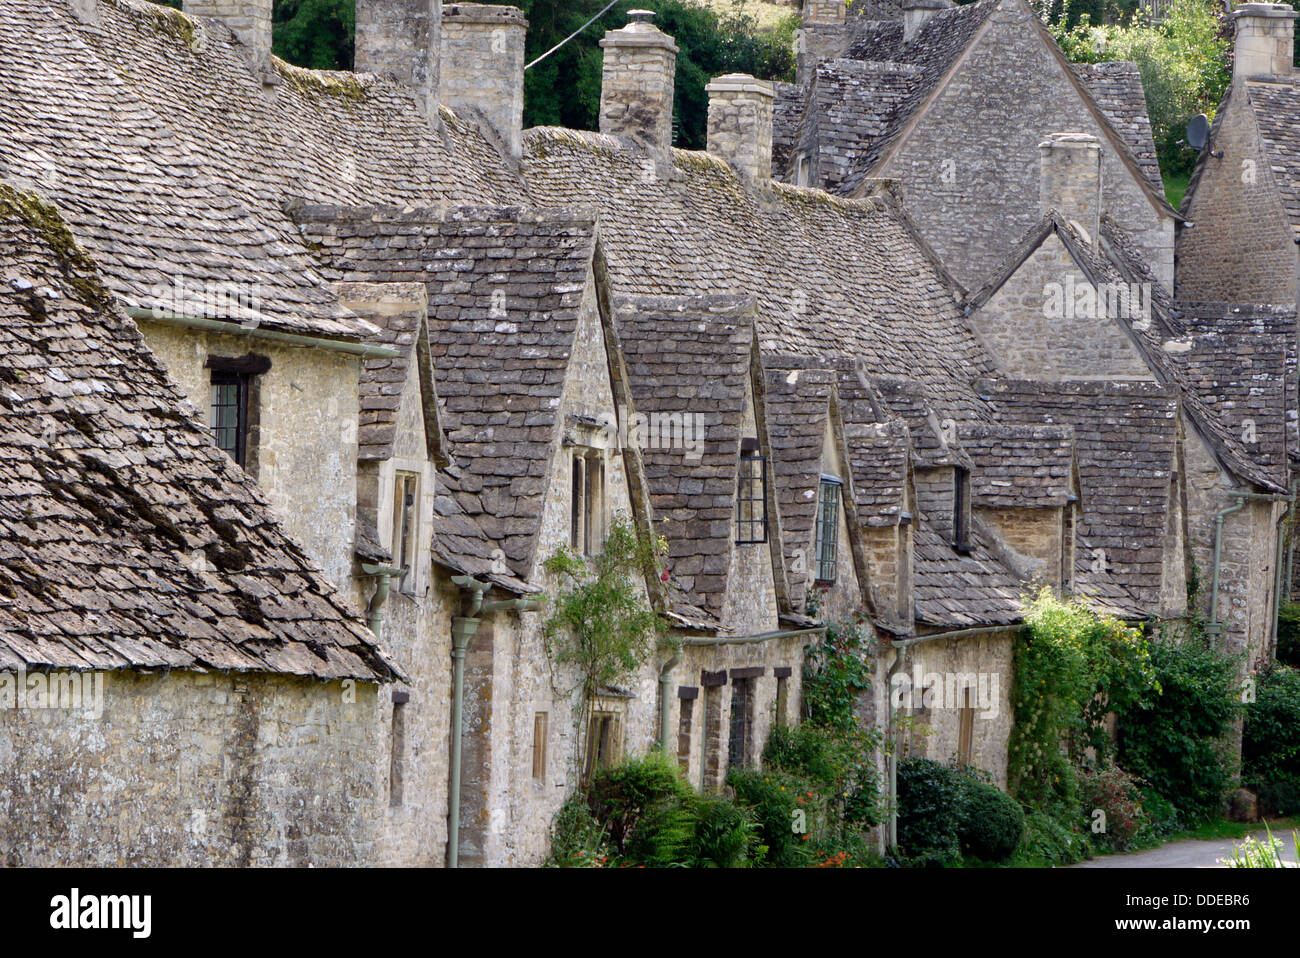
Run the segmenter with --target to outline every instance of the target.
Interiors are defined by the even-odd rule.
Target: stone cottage
[[[1098,138],[1103,157],[1102,207],[1130,233],[1160,282],[1172,290],[1174,233],[1179,217],[1165,200],[1140,79],[1134,63],[1070,64],[1026,0],[987,0],[956,7],[944,0],[903,0],[901,18],[874,20],[847,14],[844,2],[806,3],[798,85],[780,91],[776,122],[775,170],[778,178],[851,196],[870,194],[880,179],[896,181],[923,237],[958,281],[970,290],[981,284],[1038,218],[1038,143],[1052,133],[1083,132]]]
[[[711,82],[707,152],[670,147],[676,44],[643,15],[605,37],[600,132],[522,128],[524,17],[514,8],[419,0],[359,0],[356,74],[300,70],[270,56],[270,0],[202,0],[182,13],[139,0],[11,1],[0,12],[0,175],[51,202],[104,282],[103,311],[141,336],[158,396],[189,399],[211,432],[202,455],[240,481],[285,549],[319,563],[318,583],[290,579],[283,618],[329,654],[338,628],[371,651],[368,672],[320,676],[357,690],[345,736],[320,737],[318,721],[283,719],[273,726],[304,746],[286,757],[230,692],[218,719],[251,758],[223,820],[258,832],[211,831],[201,861],[453,865],[538,864],[558,806],[595,768],[662,743],[701,789],[720,788],[730,767],[757,765],[771,727],[798,721],[804,646],[847,619],[876,640],[875,689],[861,715],[899,735],[901,713],[930,730],[903,741],[913,752],[980,765],[1005,784],[1013,647],[1028,592],[1050,585],[1135,621],[1182,611],[1193,487],[1182,434],[1202,436],[1206,483],[1270,498],[1285,422],[1274,387],[1294,365],[1294,348],[1256,353],[1279,319],[1265,308],[1162,309],[1159,362],[1110,328],[1110,368],[1076,383],[1067,342],[1061,368],[1010,366],[997,325],[1033,305],[1006,292],[1037,270],[1039,250],[1142,283],[1154,276],[1135,234],[1158,252],[1165,228],[1134,155],[1069,74],[1043,68],[1094,123],[1082,126],[1132,178],[1113,205],[1045,217],[1041,209],[997,235],[996,283],[972,297],[906,185],[878,184],[854,198],[773,178],[786,91],[738,74]],[[671,637],[623,684],[580,698],[576,676],[548,652],[546,600],[561,587],[544,563],[562,547],[593,558],[616,518],[666,542],[667,580],[648,578],[643,590]],[[1270,573],[1247,561],[1275,545],[1266,528],[1279,503],[1251,497],[1246,518],[1223,519],[1224,616],[1252,616],[1267,600]],[[282,797],[282,762],[341,769],[344,795],[312,806],[301,836],[273,813],[243,815],[252,796]],[[62,829],[28,771],[9,776],[0,806],[46,819],[49,854],[82,861],[76,832]],[[140,708],[159,707],[184,688],[180,668],[139,691]],[[330,685],[304,685],[298,707],[333,722]],[[224,660],[202,663],[220,696],[250,670]],[[127,810],[151,810],[149,774],[131,775]],[[134,862],[181,861],[170,844],[136,844]],[[973,37],[997,36],[1001,6],[984,1]],[[27,612],[75,636],[96,633],[35,605]],[[970,56],[952,50],[951,72],[990,54],[971,39]],[[90,796],[72,802],[74,821],[99,814]],[[104,767],[120,767],[136,745],[107,749]],[[35,731],[31,748],[56,750],[64,739]],[[1141,209],[1122,230],[1097,216]],[[902,22],[920,30],[931,17],[908,8]],[[36,568],[17,535],[7,546]]]

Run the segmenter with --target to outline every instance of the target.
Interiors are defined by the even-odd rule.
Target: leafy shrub
[[[812,725],[827,729],[852,730],[858,727],[855,709],[860,696],[871,689],[872,664],[863,629],[857,624],[844,625],[831,623],[821,641],[805,646],[802,693],[805,717]]]
[[[638,857],[651,856],[655,859],[680,845],[678,833],[687,828],[686,817],[676,812],[693,798],[693,793],[681,774],[679,767],[661,751],[653,750],[642,758],[629,760],[620,765],[602,769],[594,776],[588,794],[588,803],[595,818],[605,825],[609,843],[616,855],[623,856],[633,849]],[[636,836],[643,823],[652,834]]]
[[[804,781],[775,769],[761,771],[750,769],[735,769],[729,774],[728,783],[734,790],[737,800],[752,810],[762,843],[766,847],[765,864],[776,867],[802,867],[810,863],[810,849],[808,844],[819,809],[807,806],[811,790]],[[807,830],[800,834],[795,831],[793,825],[801,809],[807,821]]]
[[[1141,788],[1141,803],[1147,821],[1132,841],[1132,845],[1139,846],[1159,844],[1183,828],[1183,824],[1177,809],[1170,801],[1149,785]]]
[[[1066,825],[1046,812],[1034,810],[1026,815],[1025,834],[1014,860],[1014,864],[1028,866],[1052,866],[1073,864],[1089,857],[1090,851],[1087,838],[1077,824]]]
[[[1300,680],[1300,669],[1277,666],[1259,674],[1255,702],[1246,706],[1243,728],[1243,782],[1258,793],[1262,812],[1266,814],[1285,815],[1300,813]]]
[[[864,730],[858,728],[822,727],[806,722],[794,727],[773,729],[762,754],[765,767],[784,771],[811,784],[826,801],[829,813],[851,827],[869,826],[882,821],[881,795],[872,753],[880,744],[880,733],[877,729]]]
[[[584,796],[577,792],[566,800],[552,822],[550,853],[545,863],[545,867],[598,867],[605,857],[604,830],[601,824],[592,814]]]
[[[693,852],[694,864],[700,867],[732,868],[745,866],[760,854],[757,825],[751,818],[748,810],[726,799],[711,797],[695,799],[693,830]]]
[[[1300,666],[1300,602],[1285,601],[1280,604],[1278,619],[1278,634],[1276,656],[1279,662],[1289,666]]]
[[[963,850],[983,860],[997,862],[1005,861],[1013,855],[1023,836],[1025,825],[1024,813],[1018,802],[995,787],[967,776],[960,776],[959,780],[965,793],[960,812],[958,828],[958,837]]]
[[[930,759],[908,758],[899,762],[897,772],[898,796],[898,836],[899,850],[908,863],[924,867],[956,864],[962,858],[959,837],[965,789],[960,775],[953,769]]]
[[[1151,643],[1155,682],[1133,700],[1117,703],[1117,763],[1135,776],[1149,783],[1175,807],[1184,826],[1194,826],[1217,815],[1233,774],[1220,745],[1239,710],[1236,661],[1213,648],[1208,640],[1195,633],[1178,639],[1166,633]]]
[[[1093,843],[1114,850],[1128,849],[1138,834],[1150,823],[1142,805],[1142,794],[1136,779],[1111,762],[1099,766],[1082,770],[1079,779],[1084,820],[1092,823],[1097,809],[1104,814],[1102,831],[1090,826]]]

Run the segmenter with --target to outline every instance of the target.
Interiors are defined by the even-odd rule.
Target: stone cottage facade
[[[1107,195],[1077,170],[1041,177],[1054,200],[996,235],[1005,257],[977,294],[907,184],[832,191],[780,182],[785,91],[743,75],[712,81],[707,152],[670,146],[676,44],[643,15],[605,37],[600,131],[522,128],[524,18],[514,8],[411,0],[359,0],[355,75],[297,69],[269,55],[270,0],[206,0],[181,13],[140,0],[11,0],[0,13],[0,174],[16,198],[33,195],[67,226],[51,249],[100,283],[91,311],[72,308],[71,336],[126,336],[130,355],[100,351],[97,362],[147,372],[115,401],[162,404],[185,466],[132,450],[152,429],[95,433],[121,488],[105,502],[82,503],[102,474],[85,459],[55,458],[49,514],[9,515],[10,589],[26,603],[4,628],[0,665],[109,673],[110,736],[57,817],[33,770],[9,764],[0,793],[0,852],[16,863],[85,861],[82,824],[118,815],[125,831],[104,862],[534,866],[545,858],[554,812],[594,769],[662,744],[701,790],[722,789],[729,768],[757,765],[771,728],[799,721],[804,648],[834,623],[852,622],[876,641],[875,688],[860,709],[913,752],[980,765],[1005,786],[1014,646],[1027,594],[1045,585],[1132,620],[1183,614],[1189,563],[1210,514],[1244,490],[1243,514],[1222,525],[1221,600],[1228,629],[1265,657],[1272,569],[1255,561],[1275,547],[1295,348],[1260,349],[1280,319],[1266,308],[1175,308],[1160,288],[1157,333],[1092,322],[1008,337],[1037,308],[1029,293],[1046,271],[1156,283],[1165,226],[1133,153],[1068,72],[1055,76],[1093,123],[1065,131],[1132,176]],[[667,577],[643,585],[670,638],[623,684],[580,698],[576,675],[549,655],[544,623],[560,584],[544,564],[562,548],[593,557],[617,518],[666,541]],[[152,500],[180,514],[140,540],[156,569],[209,561],[190,595],[155,575],[143,593],[177,618],[147,641],[104,621],[93,582],[33,561],[45,541],[92,542],[63,528],[73,507],[115,519]],[[46,274],[23,278],[26,219],[15,213],[19,239],[0,247],[0,301],[33,323]],[[80,716],[64,725],[5,724],[0,749],[57,757],[91,731]],[[183,768],[186,815],[154,795],[174,766],[154,732],[192,719],[194,701],[205,724],[168,733],[206,758]],[[93,396],[50,372],[41,395],[69,404],[74,445]],[[45,452],[15,454],[7,491],[27,497]],[[899,28],[916,31],[959,13],[907,8]],[[983,1],[980,38],[1021,8]],[[92,775],[112,773],[126,785],[105,803]],[[14,823],[40,818],[39,847]],[[129,830],[140,817],[165,823],[147,836]],[[84,605],[52,606],[49,593],[80,595]]]

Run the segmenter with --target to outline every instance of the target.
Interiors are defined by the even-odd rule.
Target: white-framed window
[[[398,471],[395,476],[393,506],[393,533],[390,547],[394,565],[405,570],[396,584],[398,591],[409,593],[415,589],[416,576],[412,574],[419,554],[418,544],[420,476],[411,472]]]

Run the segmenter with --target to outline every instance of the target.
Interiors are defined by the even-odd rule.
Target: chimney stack
[[[954,4],[949,0],[903,0],[902,8],[903,18],[904,42],[910,42],[921,28],[932,16],[941,11],[953,8]]]
[[[652,149],[665,150],[671,146],[677,47],[672,38],[657,29],[650,21],[654,17],[651,11],[635,10],[628,12],[633,21],[622,29],[610,31],[600,42],[604,55],[599,127],[601,133],[630,137]]]
[[[805,0],[802,19],[804,25],[842,25],[846,22],[847,8],[847,0]]]
[[[438,105],[439,61],[442,15],[442,0],[356,0],[354,62],[356,71],[389,74],[413,92],[420,111],[430,118],[436,117]]]
[[[1043,212],[1053,208],[1084,233],[1087,241],[1094,246],[1097,242],[1100,214],[1101,152],[1098,138],[1082,133],[1052,133],[1040,145],[1040,205]]]
[[[214,18],[223,21],[238,37],[247,50],[250,62],[256,71],[265,75],[270,69],[272,42],[272,0],[183,0],[184,12],[194,17]]]
[[[1292,72],[1294,40],[1294,22],[1298,14],[1290,5],[1273,3],[1245,3],[1231,13],[1235,32],[1233,78],[1285,76]]]
[[[443,8],[442,27],[440,96],[445,104],[456,111],[475,111],[487,120],[501,138],[507,153],[515,159],[521,155],[525,42],[528,21],[517,7],[469,3],[452,3]]]
[[[708,151],[728,161],[745,180],[764,186],[771,179],[774,89],[772,83],[743,74],[730,74],[713,79],[706,88],[709,97],[707,144]]]

